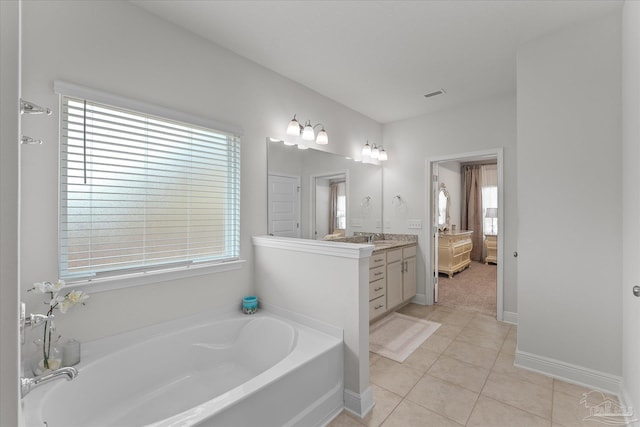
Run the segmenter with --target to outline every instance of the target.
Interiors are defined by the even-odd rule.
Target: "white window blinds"
[[[60,242],[60,277],[69,281],[89,279],[97,276],[118,275],[184,266],[196,263],[218,262],[234,260],[239,257],[240,221],[240,140],[236,135],[62,95],[61,121]]]

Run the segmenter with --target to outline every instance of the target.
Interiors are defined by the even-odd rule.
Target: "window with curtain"
[[[337,209],[336,216],[337,228],[342,230],[346,229],[346,186],[345,182],[338,183],[337,202]]]
[[[116,276],[234,260],[239,258],[240,224],[240,141],[238,135],[68,96],[61,96],[60,194],[59,251],[60,277],[71,282],[106,276]]]
[[[498,220],[497,216],[498,200],[497,173],[497,165],[491,164],[493,165],[482,165],[481,185],[482,189],[482,206],[483,228],[484,234],[498,234]]]

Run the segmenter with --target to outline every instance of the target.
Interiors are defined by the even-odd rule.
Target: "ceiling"
[[[132,0],[135,4],[173,23],[278,73],[381,123],[387,123],[421,115],[494,96],[515,92],[517,49],[522,43],[566,26],[620,10],[622,0],[562,0],[434,1],[280,1]],[[440,89],[447,91],[444,95],[426,98],[422,95]]]

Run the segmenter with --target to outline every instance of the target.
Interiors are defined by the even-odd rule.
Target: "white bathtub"
[[[329,334],[272,314],[262,312],[249,316],[236,312],[219,315],[201,315],[85,344],[83,348],[82,361],[77,367],[80,373],[73,381],[59,380],[36,389],[24,398],[24,418],[26,427],[47,427],[152,426],[309,426],[326,424],[343,406],[343,345],[338,333]]]

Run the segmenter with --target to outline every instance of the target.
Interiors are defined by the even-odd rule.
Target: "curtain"
[[[462,220],[461,229],[474,231],[472,237],[473,247],[470,255],[471,260],[483,262],[483,250],[484,244],[482,194],[482,169],[480,165],[465,165],[463,169],[463,189],[464,193],[462,211]]]
[[[339,187],[339,182],[332,182],[330,185],[329,211],[329,234],[334,234],[337,228],[338,205]]]

